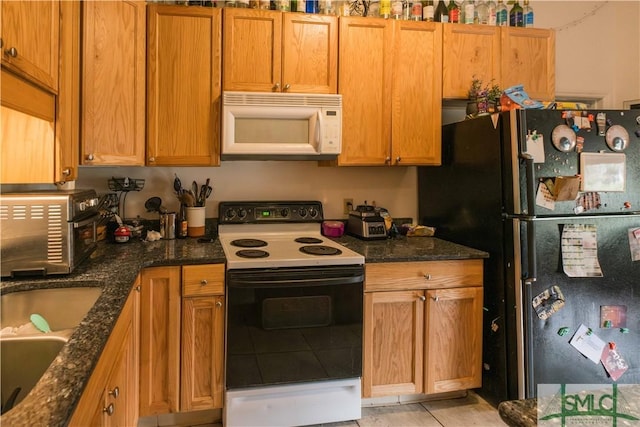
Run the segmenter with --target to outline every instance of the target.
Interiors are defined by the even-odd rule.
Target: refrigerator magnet
[[[542,320],[546,320],[563,307],[565,303],[564,297],[558,285],[553,285],[536,296],[532,302],[533,307],[538,317]]]
[[[622,153],[586,153],[580,153],[580,173],[582,177],[582,184],[581,191],[590,192],[604,192],[608,191],[615,192],[624,192],[626,181],[626,156]]]

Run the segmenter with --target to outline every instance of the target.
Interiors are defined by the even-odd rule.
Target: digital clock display
[[[261,211],[261,216],[264,218],[269,217],[271,216],[271,212],[268,210],[265,210]]]

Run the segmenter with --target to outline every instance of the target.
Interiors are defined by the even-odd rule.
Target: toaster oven
[[[94,190],[52,190],[17,193],[8,193],[0,194],[0,230],[1,238],[0,247],[1,273],[2,277],[12,277],[34,275],[42,276],[69,273],[96,248],[97,223],[100,217],[98,210],[98,198]]]

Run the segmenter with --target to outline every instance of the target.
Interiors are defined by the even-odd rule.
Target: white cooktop
[[[364,256],[328,238],[321,235],[319,223],[304,223],[300,224],[247,224],[219,225],[219,238],[227,259],[227,269],[254,268],[319,266],[364,264]],[[302,252],[300,248],[304,246],[322,246],[322,245],[340,250],[340,254],[332,255],[315,255]],[[230,243],[237,239],[258,239],[266,242],[267,246],[246,248],[234,246]],[[269,255],[262,258],[245,258],[237,255],[238,251],[246,249],[266,251]],[[301,237],[307,237],[319,239],[321,243],[299,243],[294,240]]]

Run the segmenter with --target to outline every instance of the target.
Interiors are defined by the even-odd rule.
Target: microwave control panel
[[[324,107],[322,108],[321,137],[321,146],[318,151],[324,154],[339,154],[341,150],[341,131],[342,125],[341,114],[341,110],[334,108]]]

